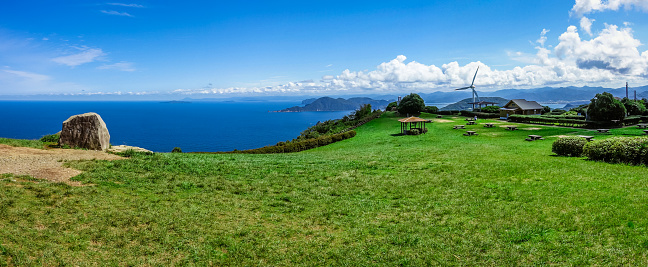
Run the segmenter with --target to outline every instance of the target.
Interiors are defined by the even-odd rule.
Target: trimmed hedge
[[[583,147],[588,143],[587,139],[581,137],[573,136],[569,136],[565,137],[562,137],[556,140],[552,145],[552,152],[553,152],[561,156],[565,156],[578,157],[582,155],[583,151]]]
[[[460,111],[460,112],[462,116],[470,117],[474,117],[476,116],[479,118],[500,118],[500,114],[498,113],[491,113],[479,112],[475,112],[464,110]]]
[[[583,147],[583,155],[587,157],[591,160],[615,163],[623,163],[637,165],[648,164],[648,137],[612,137],[606,139],[589,142]]]
[[[589,123],[584,120],[580,119],[567,119],[534,115],[516,115],[518,114],[509,116],[509,121],[515,122],[537,124],[546,124],[563,126],[574,127],[584,127]]]
[[[460,112],[459,111],[453,110],[439,110],[437,113],[437,114],[442,115],[455,115]]]
[[[267,146],[260,148],[240,151],[224,152],[227,153],[254,154],[264,154],[283,153],[287,153],[298,152],[326,145],[347,139],[354,137],[357,133],[353,130],[337,134],[322,136],[317,138],[309,139],[295,142],[279,143],[273,146]]]

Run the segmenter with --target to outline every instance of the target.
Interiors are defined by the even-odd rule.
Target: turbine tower
[[[478,95],[476,91],[475,90],[474,82],[478,71],[479,69],[479,65],[478,67],[473,78],[471,85],[467,87],[464,87],[456,89],[454,90],[462,90],[471,89],[472,91],[472,93],[473,103],[479,102],[480,100]],[[473,111],[474,109],[474,104],[473,105]],[[478,101],[475,101],[476,100]]]

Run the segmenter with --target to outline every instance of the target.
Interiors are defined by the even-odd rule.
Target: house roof
[[[428,120],[423,119],[416,117],[411,116],[413,117],[410,117],[398,120],[400,122],[407,123],[424,122],[428,122]]]
[[[513,99],[510,101],[504,106],[507,107],[508,107],[510,103],[515,103],[520,109],[524,110],[543,109],[543,107],[535,101],[528,101],[524,99]]]

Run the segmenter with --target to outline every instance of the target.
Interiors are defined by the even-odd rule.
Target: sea
[[[78,101],[0,101],[0,137],[18,139],[38,139],[45,135],[57,133],[62,129],[62,122],[71,116],[88,112],[98,113],[106,124],[110,134],[110,144],[115,145],[125,145],[141,147],[157,152],[169,152],[175,147],[181,148],[183,152],[210,152],[240,150],[257,148],[296,138],[304,130],[322,121],[341,118],[353,111],[315,112],[271,112],[301,104],[298,102],[157,102],[153,101],[133,102],[106,101],[102,102]]]

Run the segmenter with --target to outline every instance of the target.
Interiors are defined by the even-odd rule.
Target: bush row
[[[368,122],[378,117],[383,114],[383,112],[378,110],[379,111],[374,111],[370,116],[362,118],[363,119],[358,120],[356,124],[355,125],[345,129],[346,130],[340,131],[343,132],[347,132],[352,130],[358,127],[363,125]]]
[[[556,140],[552,145],[552,152],[562,156],[566,156],[579,157],[583,154],[583,147],[589,142],[585,138],[581,137],[573,136],[568,136],[566,137],[562,137]]]
[[[571,119],[553,118],[534,115],[509,115],[509,121],[515,122],[537,124],[549,124],[562,126],[575,127],[584,127],[589,123],[585,121],[580,119]]]
[[[239,151],[234,151],[230,153],[255,154],[262,154],[283,153],[287,153],[298,152],[318,147],[323,146],[336,142],[351,138],[355,136],[357,132],[353,131],[354,130],[345,132],[332,135],[321,136],[317,138],[309,139],[301,141],[283,143],[282,141],[276,145],[272,146],[266,146],[261,148]]]
[[[615,163],[622,163],[638,165],[643,164],[648,164],[648,137],[612,137],[606,139],[589,142],[583,148],[583,155],[587,157],[591,160],[601,161]]]
[[[474,117],[476,116],[479,118],[500,118],[500,114],[498,113],[491,113],[479,112],[475,112],[464,110],[460,111],[460,112],[462,116],[470,117]]]
[[[455,115],[459,113],[459,111],[453,110],[440,110],[436,113],[440,115]]]

